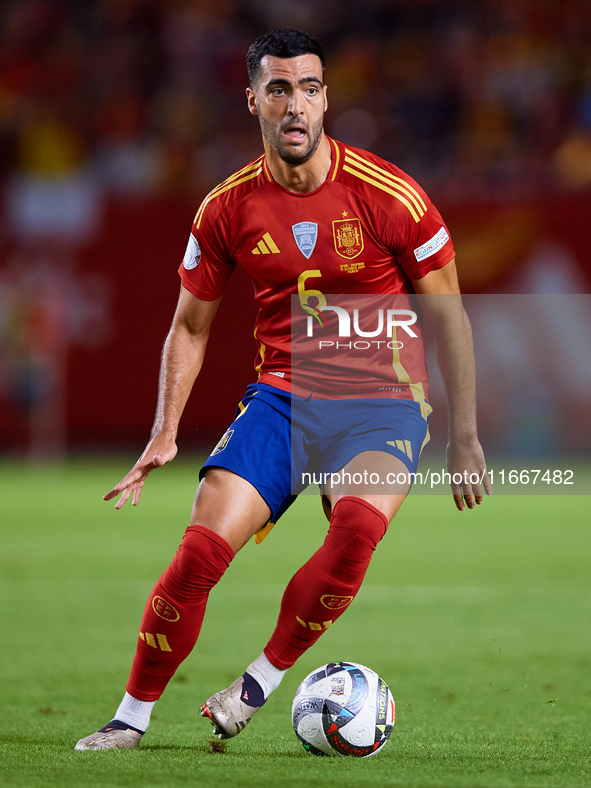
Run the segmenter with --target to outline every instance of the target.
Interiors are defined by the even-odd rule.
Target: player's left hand
[[[459,441],[450,440],[446,449],[447,468],[451,476],[451,485],[454,502],[459,511],[463,511],[465,507],[472,509],[483,502],[482,488],[489,496],[492,490],[486,468],[486,464],[483,450],[476,437],[467,441]]]

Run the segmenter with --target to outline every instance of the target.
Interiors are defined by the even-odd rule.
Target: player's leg
[[[172,562],[156,584],[148,600],[142,621],[135,659],[127,687],[128,694],[145,701],[152,701],[159,698],[179,665],[193,649],[200,631],[210,590],[221,578],[236,553],[269,519],[269,508],[258,492],[248,481],[225,469],[213,468],[206,473],[198,488],[191,517],[191,523]]]
[[[331,506],[329,531],[322,546],[292,578],[285,591],[276,628],[264,651],[271,663],[278,668],[287,669],[340,617],[354,599],[361,585],[375,548],[385,533],[389,523],[400,507],[410,486],[408,482],[402,482],[388,495],[372,493],[369,488],[360,492],[357,486],[340,485],[338,489],[326,489]],[[364,468],[380,467],[380,473],[408,476],[408,469],[398,458],[382,452],[365,452],[352,459],[342,470],[353,474]]]
[[[245,397],[238,407],[235,420],[215,448],[203,467],[189,527],[171,565],[162,576],[150,596],[144,612],[136,654],[125,696],[112,722],[98,733],[79,742],[77,749],[106,749],[136,746],[147,726],[152,708],[176,669],[193,647],[199,633],[209,591],[221,577],[235,554],[268,520],[271,512],[275,523],[291,489],[289,396],[270,387],[258,384],[249,387]]]
[[[360,472],[363,478],[369,476],[369,484],[364,485],[343,483],[335,484],[327,490],[330,501],[330,528],[323,545],[291,580],[283,596],[278,622],[272,637],[260,657],[249,666],[246,673],[256,678],[261,689],[259,696],[265,699],[279,683],[284,671],[294,663],[347,608],[359,589],[375,547],[384,534],[389,522],[399,509],[410,487],[409,472],[416,470],[412,457],[417,461],[427,434],[427,423],[413,403],[397,407],[393,414],[388,403],[387,428],[382,427],[385,421],[383,411],[372,403],[369,413],[363,403],[358,437],[351,430],[346,442],[341,439],[335,441],[333,455],[325,455],[329,470],[339,468],[351,477]],[[240,715],[228,713],[228,724],[217,727],[221,739],[233,736],[242,730]],[[225,700],[228,709],[235,708],[236,686],[232,686],[213,697]],[[348,413],[335,411],[333,420],[337,434],[342,433],[343,419],[348,418]],[[388,493],[371,482],[372,473],[378,473],[380,480],[388,481]],[[394,438],[404,438],[402,451]],[[374,426],[374,432],[368,431],[368,425]],[[350,403],[345,403],[346,412]]]
[[[406,497],[411,486],[408,465],[398,457],[382,451],[373,450],[360,452],[348,462],[340,473],[331,476],[324,488],[324,498],[329,500],[329,506],[325,513],[330,522],[332,510],[340,498],[351,496],[367,501],[384,514],[389,522],[393,519]],[[359,484],[355,480],[360,476],[362,480]],[[387,484],[382,485],[382,481],[387,480]],[[385,486],[388,492],[382,492]]]
[[[181,663],[193,649],[200,631],[210,590],[221,578],[235,554],[269,519],[269,508],[259,493],[249,482],[226,469],[212,468],[206,473],[199,486],[192,512],[191,523],[171,564],[159,579],[150,595],[143,614],[135,657],[124,698],[111,722],[98,732],[77,742],[76,749],[117,749],[137,746],[149,723],[152,708]]]
[[[409,484],[405,482],[390,487],[390,495],[376,494],[371,487],[361,491],[341,485],[327,490],[331,508],[329,530],[323,545],[293,577],[284,592],[278,621],[272,636],[260,657],[249,666],[243,676],[226,689],[207,700],[203,707],[205,715],[215,717],[215,732],[223,739],[237,735],[279,684],[285,672],[343,613],[357,594],[374,550],[405,498]],[[408,470],[401,460],[383,452],[364,452],[347,463],[343,470],[354,474],[365,469],[391,474],[407,476]]]

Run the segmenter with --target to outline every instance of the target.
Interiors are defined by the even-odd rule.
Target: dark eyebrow
[[[289,86],[292,84],[287,80],[278,78],[269,81],[265,86],[267,90],[270,88],[280,86]],[[300,86],[311,83],[315,83],[321,86],[323,85],[323,82],[315,76],[310,76],[304,78],[299,81]]]

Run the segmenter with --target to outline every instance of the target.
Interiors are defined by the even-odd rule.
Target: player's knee
[[[329,530],[328,534],[340,539],[345,531],[349,532],[347,537],[357,539],[360,543],[360,547],[365,543],[373,551],[386,532],[388,525],[388,520],[384,514],[366,500],[352,496],[347,496],[339,499],[333,507]]]
[[[209,591],[220,580],[234,556],[233,550],[224,539],[212,531],[199,525],[191,525],[187,529],[175,557],[162,577],[161,582],[178,600],[187,602]]]
[[[381,512],[364,500],[350,496],[339,499],[333,510],[329,530],[322,548],[322,568],[325,576],[333,578],[336,582],[348,584],[357,589],[371,560],[374,550],[386,531],[387,519]]]

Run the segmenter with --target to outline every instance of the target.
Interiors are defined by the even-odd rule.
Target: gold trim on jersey
[[[422,417],[427,420],[433,409],[429,403],[427,402],[422,382],[411,383],[409,387],[413,396],[413,400],[419,404]],[[430,437],[427,436],[423,446],[429,441]]]
[[[402,179],[386,171],[369,161],[362,158],[348,149],[345,149],[345,162],[343,170],[392,195],[406,206],[417,223],[425,213],[427,208],[419,193],[409,184]]]
[[[401,383],[411,384],[410,376],[401,362],[399,349],[396,345],[397,343],[395,326],[393,329],[392,337],[393,351],[392,366],[396,374],[398,382]]]
[[[255,340],[259,345],[259,353],[261,357],[260,363],[255,367],[255,371],[260,374],[262,366],[264,362],[264,357],[266,349],[265,344],[258,339],[257,335],[258,325],[254,330],[254,336]]]
[[[244,174],[253,170],[260,166],[262,158],[262,156],[234,173],[211,190],[204,199],[198,210],[194,221],[196,221],[203,209],[206,201],[210,198],[216,195],[219,190]]]
[[[403,365],[400,358],[400,352],[397,347],[396,334],[396,327],[392,326],[392,339],[393,349],[392,366],[397,376],[398,382],[410,384],[408,385],[414,401],[418,403],[420,407],[421,416],[427,420],[433,409],[426,399],[424,388],[422,382],[415,383],[411,382],[410,376]],[[423,446],[428,442],[427,438]]]
[[[335,152],[335,161],[334,168],[331,180],[335,180],[337,174],[340,161],[340,152],[339,147],[337,143],[331,140],[333,144]]]
[[[248,165],[235,173],[216,187],[206,196],[196,214],[194,222],[199,230],[205,208],[210,201],[236,186],[260,175],[262,171],[262,156],[254,162]]]
[[[263,167],[263,171],[266,177],[269,182],[273,182],[273,178],[270,171],[267,160],[265,154],[265,156],[262,163]]]
[[[389,181],[399,188],[408,193],[419,211],[426,212],[427,208],[423,200],[418,191],[402,178],[391,173],[368,160],[363,158],[349,149],[345,149],[346,154],[356,160],[352,163],[371,173],[376,175],[385,182]]]

